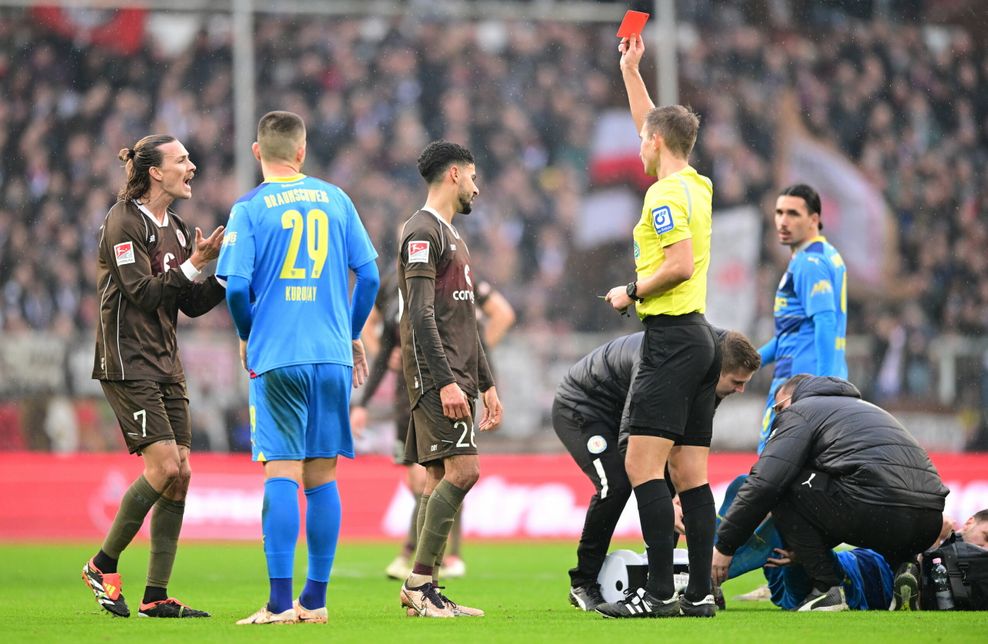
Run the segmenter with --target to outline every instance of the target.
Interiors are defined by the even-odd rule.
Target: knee
[[[181,481],[183,474],[183,468],[178,458],[173,459],[167,459],[154,464],[150,469],[151,478],[156,482],[162,486],[162,490],[177,484]],[[188,471],[188,477],[192,473]],[[185,479],[187,484],[188,478]]]
[[[630,486],[634,487],[651,479],[656,478],[656,474],[648,464],[637,459],[628,458],[625,462],[625,469]]]
[[[463,467],[459,467],[454,470],[447,469],[445,477],[450,483],[463,490],[468,490],[472,488],[480,478],[480,471],[479,464],[472,464]]]

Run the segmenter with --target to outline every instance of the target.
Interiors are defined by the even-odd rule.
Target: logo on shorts
[[[428,263],[429,257],[429,241],[409,241],[408,246],[408,263]]]
[[[607,447],[607,441],[601,435],[593,435],[587,442],[587,448],[590,453],[596,455],[605,451]]]
[[[136,262],[133,243],[129,241],[114,245],[114,253],[117,265],[122,266],[128,264],[132,264]]]
[[[439,445],[437,444],[433,444],[430,448],[430,452],[437,452],[439,448]]]

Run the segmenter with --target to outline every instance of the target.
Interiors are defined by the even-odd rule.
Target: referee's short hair
[[[455,164],[475,164],[474,157],[468,149],[458,144],[443,140],[437,140],[428,144],[420,155],[417,161],[418,170],[426,182],[430,185],[439,181],[445,171]]]
[[[759,353],[749,340],[741,333],[734,331],[728,331],[721,342],[722,356],[722,363],[721,372],[727,374],[732,374],[743,370],[752,374],[761,367],[761,359]]]
[[[809,185],[800,183],[791,185],[780,191],[779,196],[792,196],[802,198],[807,205],[808,215],[817,214],[819,218],[819,229],[823,230],[821,199],[817,191]]]
[[[297,114],[286,111],[270,111],[260,119],[257,129],[257,141],[259,145],[262,158],[266,160],[294,161],[297,150],[305,142],[306,130],[303,119]]]
[[[662,136],[666,146],[676,157],[687,159],[693,148],[697,139],[700,117],[689,108],[682,105],[671,105],[652,108],[645,116],[645,134],[650,137],[657,132]]]

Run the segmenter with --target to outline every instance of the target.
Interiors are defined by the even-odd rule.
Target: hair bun
[[[132,148],[125,147],[120,150],[118,154],[119,160],[124,161],[132,160],[135,156],[135,152]]]

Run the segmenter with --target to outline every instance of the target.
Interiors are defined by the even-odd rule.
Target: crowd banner
[[[4,491],[0,505],[0,541],[100,540],[111,523],[123,493],[142,469],[141,459],[123,454],[86,454],[64,455],[30,452],[0,452],[0,485]],[[482,477],[466,499],[462,524],[467,537],[489,539],[578,539],[593,486],[567,455],[482,455]],[[187,503],[182,539],[209,540],[259,540],[263,484],[262,469],[245,455],[193,454],[192,461],[193,476]],[[366,456],[353,461],[342,460],[338,472],[343,505],[342,538],[354,540],[400,539],[405,533],[414,501],[404,485],[405,471],[383,456]],[[975,512],[988,507],[988,454],[933,454],[933,459],[949,489],[946,515],[960,522]],[[733,477],[748,471],[756,457],[750,453],[712,454],[708,473],[718,502]],[[615,533],[618,538],[639,538],[636,505],[629,503]]]

